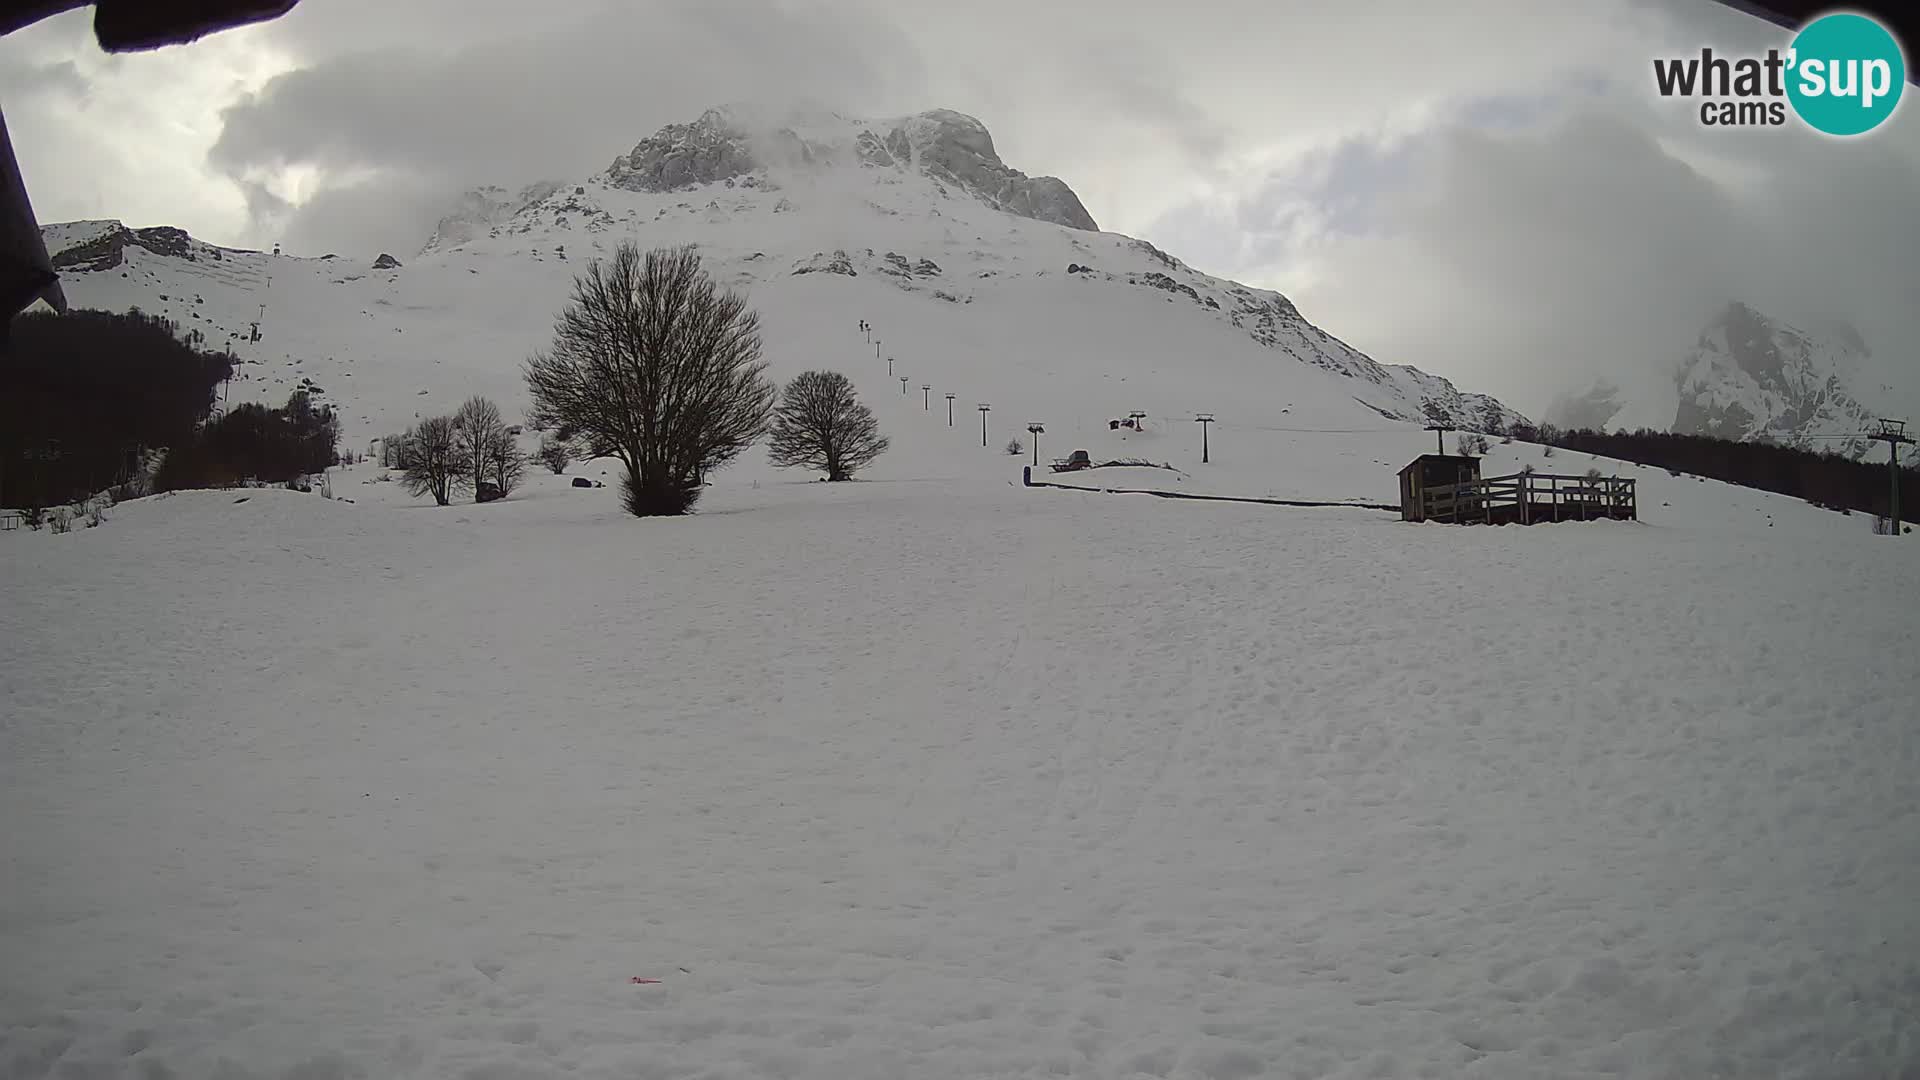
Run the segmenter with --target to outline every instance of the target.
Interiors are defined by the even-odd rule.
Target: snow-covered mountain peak
[[[1770,316],[1745,303],[1733,300],[1710,318],[1670,372],[1665,388],[1641,385],[1632,392],[1604,379],[1580,394],[1559,397],[1545,418],[1560,426],[1626,429],[1644,427],[1736,440],[1760,440],[1858,456],[1872,445],[1859,435],[1871,424],[1864,398],[1881,398],[1890,388],[1873,386],[1865,371],[1872,356],[1864,337],[1850,325],[1833,320],[1796,326]]]
[[[1709,322],[1675,374],[1680,399],[1672,430],[1735,439],[1763,439],[1793,444],[1808,442],[1810,436],[1852,435],[1866,428],[1867,408],[1856,396],[1859,373],[1869,355],[1863,338],[1850,327],[1833,324],[1811,332],[1773,319],[1740,302],[1731,303]],[[1829,439],[1840,452],[1860,453],[1868,444]]]
[[[731,103],[708,110],[694,121],[667,125],[613,161],[601,178],[610,186],[630,191],[668,193],[717,184],[729,187],[778,187],[796,174],[833,169],[869,168],[923,176],[945,189],[948,185],[1003,212],[1087,231],[1099,228],[1068,184],[1056,177],[1030,177],[1000,160],[987,127],[975,117],[945,108],[898,118],[865,121],[815,106],[780,108]]]
[[[645,248],[693,245],[715,278],[750,293],[779,355],[775,368],[848,364],[840,334],[860,321],[889,325],[886,348],[911,359],[911,372],[1042,420],[1071,416],[1084,446],[1133,409],[1175,415],[1232,407],[1240,423],[1356,432],[1441,418],[1464,430],[1491,430],[1522,419],[1504,404],[1407,365],[1380,363],[1311,323],[1285,295],[1206,275],[1145,240],[1098,231],[1063,181],[1027,177],[1003,164],[984,123],[944,109],[873,123],[817,108],[774,110],[728,105],[655,133],[603,173],[571,180],[470,190],[447,212],[417,255],[312,259],[214,248],[171,228],[128,230],[117,221],[48,226],[45,234],[69,297],[79,305],[121,310],[137,305],[242,356],[232,393],[275,402],[296,388],[337,403],[356,437],[389,434],[445,399],[483,392],[509,406],[525,391],[517,366],[546,341],[576,272],[629,240]],[[878,390],[908,398],[907,388],[889,377]]]

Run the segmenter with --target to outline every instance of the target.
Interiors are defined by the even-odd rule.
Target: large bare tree
[[[438,505],[448,505],[454,492],[472,482],[472,475],[460,450],[458,437],[453,418],[444,416],[422,419],[406,436],[400,448],[403,487],[413,496],[432,495]]]
[[[608,261],[596,261],[575,282],[570,300],[556,322],[552,347],[529,358],[524,371],[534,405],[528,417],[537,429],[551,429],[581,457],[617,457],[627,469],[622,488],[627,509],[637,516],[686,513],[699,497],[703,476],[732,460],[765,432],[776,390],[764,375],[758,319],[741,294],[716,287],[691,248],[657,249],[642,255],[633,243],[625,241]]]
[[[493,452],[505,427],[498,407],[487,398],[477,395],[468,398],[452,416],[456,432],[456,447],[465,473],[475,480],[476,500],[481,496],[480,481],[492,482],[490,476]]]
[[[829,481],[845,481],[888,449],[889,440],[880,433],[871,411],[858,400],[849,379],[839,372],[807,371],[794,378],[785,388],[773,419],[770,438],[770,462],[779,467],[809,467],[825,472]]]

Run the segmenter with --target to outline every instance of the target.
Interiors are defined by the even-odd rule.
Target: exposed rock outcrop
[[[143,248],[156,254],[193,261],[222,261],[222,249],[193,240],[184,230],[166,226],[130,229],[115,222],[113,227],[84,242],[50,253],[54,270],[97,271],[118,267],[124,261],[126,248],[130,246]]]
[[[759,174],[771,167],[800,168],[837,163],[855,163],[869,167],[920,172],[944,186],[955,187],[1009,214],[1096,232],[1098,226],[1069,186],[1058,177],[1030,177],[1000,161],[988,129],[978,119],[950,110],[935,110],[898,120],[867,124],[836,116],[810,119],[803,134],[793,126],[745,116],[733,109],[710,109],[693,123],[667,125],[612,162],[604,176],[610,186],[636,191],[669,192],[711,184],[764,184]]]
[[[1851,328],[1839,327],[1818,335],[1772,320],[1744,304],[1733,302],[1710,322],[1675,374],[1678,400],[1672,431],[1731,439],[1764,439],[1792,444],[1811,444],[1810,436],[1858,433],[1866,426],[1868,410],[1850,388],[1855,373],[1867,356],[1866,344]],[[1865,440],[1823,439],[1820,448],[1858,455],[1869,445]]]

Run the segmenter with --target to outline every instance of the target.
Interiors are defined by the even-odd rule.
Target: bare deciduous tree
[[[380,463],[383,468],[398,468],[403,467],[406,440],[410,437],[411,431],[385,436],[381,441]]]
[[[503,498],[518,486],[524,478],[528,460],[527,455],[520,450],[515,436],[504,425],[496,428],[487,446],[483,474],[497,489],[499,496]]]
[[[872,412],[858,401],[850,382],[842,373],[810,370],[797,376],[786,386],[773,418],[770,440],[770,460],[778,467],[808,467],[824,471],[830,481],[845,481],[887,449],[890,441],[879,433]]]
[[[477,395],[468,398],[452,416],[456,437],[456,449],[466,475],[475,480],[476,499],[481,496],[481,481],[490,482],[490,467],[494,448],[505,427],[498,407],[486,398]]]
[[[572,296],[556,322],[553,346],[529,359],[524,372],[534,404],[529,422],[574,446],[576,457],[617,457],[626,468],[622,489],[627,510],[637,516],[687,513],[699,496],[703,476],[732,460],[765,432],[775,390],[764,374],[758,320],[739,293],[721,290],[703,270],[692,248],[658,249],[643,254],[628,241],[606,263],[596,260],[574,284]]]
[[[572,459],[572,452],[565,444],[549,435],[543,435],[536,455],[537,459],[555,475],[563,474],[567,465]]]
[[[448,506],[455,491],[471,483],[472,477],[460,448],[453,417],[423,418],[407,435],[401,444],[400,467],[403,471],[402,482],[406,491],[415,496],[432,495],[438,505]]]

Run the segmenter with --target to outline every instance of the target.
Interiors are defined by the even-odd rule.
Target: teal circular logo
[[[1893,113],[1906,83],[1906,66],[1900,45],[1888,30],[1870,17],[1851,13],[1833,13],[1814,20],[1801,29],[1790,46],[1787,95],[1796,113],[1811,127],[1828,135],[1853,136],[1873,130]]]

